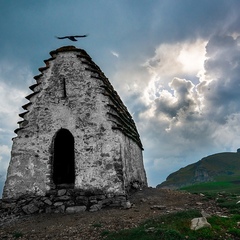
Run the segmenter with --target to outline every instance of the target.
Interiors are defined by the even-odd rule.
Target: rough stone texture
[[[57,136],[63,129],[67,130],[74,140],[74,181],[71,187],[68,183],[68,188],[95,191],[99,189],[105,193],[114,194],[124,194],[134,188],[141,188],[147,184],[142,155],[142,145],[135,124],[128,111],[106,77],[85,51],[69,45],[51,52],[51,59],[45,60],[46,66],[39,69],[42,73],[35,77],[36,83],[29,88],[34,92],[25,98],[30,101],[22,107],[27,111],[18,115],[24,119],[19,122],[19,128],[14,131],[18,135],[13,140],[11,159],[3,194],[3,199],[18,198],[24,194],[39,196],[45,196],[50,190],[58,188],[53,179],[55,146]],[[63,189],[56,194],[60,197],[65,195]],[[47,204],[49,206],[52,199],[48,199]],[[79,202],[87,200],[79,198]]]
[[[104,239],[102,231],[115,232],[125,229],[135,228],[135,227],[143,224],[148,219],[154,219],[158,218],[162,215],[193,209],[197,210],[199,213],[202,209],[214,216],[220,216],[224,215],[231,218],[231,215],[226,208],[219,207],[216,202],[217,198],[206,201],[206,197],[195,194],[191,194],[179,191],[172,191],[163,189],[147,188],[141,191],[137,191],[129,196],[129,199],[133,206],[129,210],[111,209],[106,209],[99,212],[92,213],[87,211],[77,214],[63,214],[59,215],[53,214],[38,214],[28,217],[6,216],[5,211],[1,212],[1,198],[0,201],[0,239],[16,239],[13,235],[16,231],[24,234],[21,239],[29,239],[33,240],[46,239],[100,239]],[[162,205],[166,206],[166,210],[152,210],[149,208],[153,205]],[[221,239],[237,239],[234,230],[232,235],[223,235]],[[196,202],[203,202],[202,206],[196,204]],[[164,227],[167,222],[159,224]],[[158,238],[161,239],[160,233],[157,233]],[[189,239],[186,234],[185,239]],[[149,228],[145,228],[147,232]],[[226,199],[229,197],[226,194]]]
[[[162,205],[154,205],[150,207],[151,209],[156,210],[162,210],[166,209],[166,206]]]
[[[111,194],[105,194],[99,190],[94,192],[87,191],[81,190],[65,189],[61,189],[61,194],[65,194],[59,197],[60,190],[55,189],[48,192],[45,196],[27,195],[23,195],[16,199],[0,199],[0,213],[3,212],[4,214],[9,216],[14,215],[19,216],[24,215],[28,215],[40,213],[75,213],[85,211],[95,212],[107,207],[114,207],[123,208],[130,204],[127,195],[118,195],[113,193]]]
[[[86,208],[85,206],[72,206],[74,207],[69,207],[66,209],[66,213],[76,213],[83,212],[87,209]]]
[[[39,211],[39,208],[33,204],[30,204],[25,206],[21,209],[27,214],[31,214]]]
[[[66,189],[60,189],[58,192],[58,196],[62,196],[66,193]]]
[[[191,227],[190,225],[191,230],[198,230],[202,228],[211,227],[211,224],[206,221],[208,220],[204,217],[199,217],[201,218],[195,218],[191,220]]]

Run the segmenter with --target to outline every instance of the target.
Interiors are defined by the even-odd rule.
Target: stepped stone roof
[[[43,76],[43,72],[49,67],[49,63],[56,58],[56,55],[62,52],[69,52],[71,51],[80,53],[77,56],[81,61],[85,66],[86,64],[85,70],[91,72],[91,78],[102,81],[102,85],[101,86],[102,90],[102,94],[108,96],[110,100],[109,105],[110,109],[108,113],[108,117],[113,123],[113,129],[117,129],[137,143],[140,148],[143,149],[143,147],[135,124],[127,108],[124,104],[115,90],[108,79],[101,70],[92,60],[85,50],[77,48],[73,46],[65,46],[50,52],[51,58],[44,60],[46,66],[39,68],[40,74],[34,77],[37,83],[29,87],[33,92],[26,97],[30,102],[22,106],[23,109],[27,110],[28,106],[32,105],[31,98],[39,93],[39,91],[33,91],[37,86],[41,84],[41,77]],[[21,126],[15,130],[16,135],[23,127],[25,119],[17,123]],[[28,113],[28,110],[18,115],[24,119],[24,115]]]

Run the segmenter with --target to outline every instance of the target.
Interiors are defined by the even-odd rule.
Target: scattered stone
[[[207,213],[203,210],[201,212],[202,217],[208,218],[212,216],[211,215]]]
[[[185,208],[175,207],[174,210],[179,211],[183,211],[184,209]]]
[[[221,215],[217,215],[220,217],[225,218],[229,218],[229,216],[223,215],[219,214]]]
[[[165,210],[166,208],[166,206],[162,205],[154,205],[149,207],[151,208],[149,209],[156,210]]]
[[[206,221],[208,220],[204,217],[199,217],[201,218],[195,218],[191,220],[191,227],[190,225],[191,230],[197,230],[203,228],[210,227],[211,229],[211,224]]]
[[[119,201],[122,202],[120,201],[125,202],[126,200],[126,196],[124,195],[117,195],[119,196],[115,196],[115,200],[118,201]]]
[[[68,227],[69,232],[65,232],[67,236],[54,236],[55,239],[68,239],[71,231],[69,228],[74,227],[74,229],[78,231],[76,238],[80,236],[89,236],[87,235],[83,235],[85,228],[90,227],[92,234],[97,234],[92,228],[92,221],[101,222],[104,226],[104,230],[108,223],[111,227],[116,224],[116,231],[120,226],[125,227],[133,227],[145,218],[151,218],[161,214],[174,213],[182,210],[195,209],[202,212],[203,217],[208,219],[205,213],[214,216],[228,215],[227,211],[217,205],[215,199],[210,199],[207,201],[200,201],[201,197],[195,193],[189,197],[184,193],[180,192],[176,194],[174,192],[165,190],[147,190],[143,190],[143,193],[139,192],[132,193],[125,202],[121,202],[120,209],[124,209],[123,205],[128,202],[133,203],[132,208],[128,211],[113,209],[110,221],[109,218],[109,211],[104,211],[99,215],[98,212],[90,214],[85,212],[81,212],[73,216],[69,213],[76,212],[76,207],[74,210],[68,207],[73,207],[80,206],[82,211],[89,211],[91,207],[89,197],[96,193],[94,192],[90,193],[82,190],[68,189],[64,196],[70,196],[72,200],[64,201],[59,201],[64,203],[60,206],[54,206],[54,203],[58,202],[59,196],[57,195],[58,189],[53,190],[45,196],[36,196],[36,199],[32,196],[26,196],[18,200],[10,201],[0,201],[0,239],[5,239],[1,234],[2,230],[1,226],[7,222],[16,221],[16,219],[41,219],[48,219],[52,218],[53,223],[50,227],[51,233],[48,232],[44,239],[50,238],[55,225],[55,221],[58,216],[54,216],[54,214],[67,212],[70,214],[61,214],[58,218],[65,220],[58,223],[62,226]],[[36,206],[35,202],[43,202],[45,206],[39,207],[39,211],[29,218],[23,217],[26,214],[31,214],[23,211],[22,208],[26,205],[33,204]],[[115,193],[112,198],[107,198],[107,194],[105,194],[105,199],[97,202],[104,208],[107,207],[116,200]],[[153,205],[166,206],[166,210],[150,210],[150,206],[155,206]],[[1,208],[2,202],[10,204],[11,208],[7,209]],[[240,230],[240,219],[238,224],[235,220],[235,228]],[[87,226],[83,228],[81,224],[87,224],[86,219],[90,219]],[[71,225],[66,224],[65,217],[71,222]],[[32,239],[31,236],[24,234],[24,238]],[[160,222],[160,225],[164,226],[168,222]],[[204,205],[196,205],[196,202],[202,202]],[[101,214],[106,221],[98,218]],[[231,239],[232,235],[226,236],[225,237],[227,239]],[[119,212],[116,216],[112,215],[117,211]],[[144,226],[144,229],[148,230],[149,226]],[[100,194],[96,194],[97,201]],[[35,215],[41,212],[46,214]],[[36,226],[33,230],[39,231]],[[85,201],[85,203],[81,203],[77,201]],[[74,221],[76,217],[80,221]],[[95,205],[92,209],[97,210]],[[146,199],[146,201],[141,201],[141,199]],[[189,223],[189,231],[190,229],[190,221]],[[30,230],[28,234],[32,234]],[[17,209],[19,211],[14,213]],[[29,228],[31,224],[31,220],[30,221]],[[121,221],[124,222],[122,226]],[[94,237],[90,239],[95,239]],[[39,220],[36,223],[37,225]]]
[[[87,207],[86,209],[86,206],[70,206],[72,207],[67,207],[66,209],[66,213],[77,213],[86,211]]]
[[[127,202],[127,196],[122,194],[118,195],[111,193],[105,193],[105,194],[101,191],[96,190],[92,191],[87,191],[71,189],[67,189],[62,189],[50,190],[45,196],[27,195],[22,196],[18,199],[5,199],[4,201],[0,200],[0,218],[2,216],[1,212],[7,212],[8,215],[12,215],[19,216],[26,214],[31,214],[36,212],[43,213],[61,213],[65,212],[68,208],[68,212],[83,211],[87,209],[92,212],[97,211],[104,207],[110,206],[111,207],[123,207],[129,209],[131,204]],[[74,208],[77,206],[81,206],[81,208]]]
[[[145,230],[145,232],[150,233],[156,232],[156,229],[153,227],[149,227],[149,228]]]
[[[103,199],[101,202],[102,206],[108,206],[112,203],[112,199],[110,198],[105,198],[107,199]]]
[[[58,190],[58,191],[57,195],[60,196],[62,196],[66,194],[66,189],[62,189]]]
[[[52,202],[48,199],[47,199],[43,202],[50,206],[51,204],[52,206]]]
[[[58,200],[62,201],[66,201],[71,199],[71,197],[66,195],[65,195],[58,197]]]
[[[63,202],[55,202],[54,205],[55,206],[57,207],[63,205]]]
[[[80,205],[87,205],[88,201],[89,201],[88,197],[83,196],[79,196],[77,197],[76,198],[76,203]]]
[[[91,204],[95,205],[96,204],[99,202],[95,199],[91,200],[89,200]]]
[[[125,209],[130,209],[132,207],[132,203],[129,201],[124,202],[122,203],[122,207]]]
[[[101,200],[106,199],[106,196],[102,194],[100,195],[98,195],[96,196],[97,200]]]
[[[89,199],[89,201],[96,201],[97,199],[97,197],[95,196],[90,196]]]
[[[55,212],[56,213],[64,213],[65,211],[65,207],[66,206],[62,205],[56,209]]]
[[[103,207],[99,204],[94,204],[96,205],[92,205],[89,210],[90,212],[94,212],[98,211]]]
[[[35,213],[39,211],[39,208],[37,207],[33,204],[28,204],[30,205],[27,205],[23,207],[22,208],[23,211],[27,214],[31,214]]]

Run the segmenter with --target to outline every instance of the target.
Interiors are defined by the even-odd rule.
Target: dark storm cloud
[[[168,117],[173,118],[185,117],[195,111],[196,105],[195,100],[194,102],[193,89],[194,85],[191,82],[184,79],[174,78],[170,84],[169,85],[174,92],[174,93],[173,97],[169,97],[167,98],[163,96],[162,97],[160,93],[160,97],[155,100],[156,106],[155,114],[158,115],[162,113],[167,115]]]
[[[210,0],[212,1],[205,0],[199,1],[185,0],[181,1],[169,0],[164,1],[160,1],[159,6],[155,9],[154,13],[155,21],[153,25],[154,31],[162,41],[171,42],[182,41],[188,39],[195,39],[200,36],[204,38],[212,34],[216,31],[219,31],[219,28],[224,27],[232,20],[232,16],[238,16],[238,10],[240,6],[240,1]]]

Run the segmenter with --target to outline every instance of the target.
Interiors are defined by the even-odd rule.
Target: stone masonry
[[[80,196],[88,196],[87,204],[81,204],[88,207],[91,199],[89,192],[93,198],[100,190],[102,198],[107,199],[109,197],[126,196],[131,189],[139,189],[148,185],[143,164],[142,145],[139,135],[133,120],[127,109],[107,78],[86,52],[73,46],[66,46],[50,52],[51,58],[44,61],[47,65],[39,69],[41,74],[34,77],[37,83],[29,87],[34,92],[25,98],[30,101],[22,107],[27,110],[19,115],[23,120],[18,122],[19,128],[15,130],[16,136],[13,140],[11,159],[3,194],[3,201],[7,202],[13,199],[19,199],[23,196],[47,197],[52,191],[67,190],[67,196],[73,196],[74,207],[77,199],[75,192],[81,192]]]

